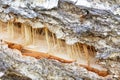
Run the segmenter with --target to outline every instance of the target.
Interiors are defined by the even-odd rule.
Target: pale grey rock
[[[116,56],[109,58],[102,60],[104,59],[101,59],[100,64],[109,70],[109,73],[113,75],[110,76],[114,79],[111,80],[119,80],[120,78],[120,61],[119,63],[120,59],[120,56],[119,58]],[[105,64],[102,64],[103,63]]]
[[[55,33],[56,37],[59,38],[64,39],[67,44],[73,44],[77,42],[84,43],[91,45],[95,47],[97,51],[97,53],[96,57],[102,59],[111,59],[115,60],[120,57],[120,4],[120,0],[0,0],[0,20],[4,22],[6,22],[15,18],[19,18],[18,19],[17,21],[23,23],[27,23],[36,28],[37,27],[42,28],[44,27],[43,23],[47,23],[48,27],[51,32]],[[22,74],[35,80],[44,79],[42,80],[49,79],[54,79],[59,80],[66,79],[75,80],[73,79],[79,80],[83,78],[88,78],[88,74],[90,78],[96,80],[100,79],[107,80],[107,79],[102,78],[95,74],[87,71],[87,70],[83,68],[79,68],[74,64],[63,64],[53,60],[41,59],[43,60],[37,60],[31,57],[23,57],[20,53],[19,51],[15,50],[8,49],[7,46],[0,46],[0,71],[5,72],[10,68],[11,69],[15,68],[14,70],[21,73]],[[119,66],[119,62],[115,64],[118,64],[117,69],[109,67],[110,73],[115,74],[114,77],[117,78],[119,77],[120,73],[115,71],[120,70]],[[108,66],[115,63],[110,62]],[[85,16],[84,18],[80,18],[81,15]],[[30,66],[33,65],[35,66]]]

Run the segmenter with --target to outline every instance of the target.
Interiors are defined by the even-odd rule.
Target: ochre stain
[[[95,68],[91,67],[87,65],[84,65],[80,64],[80,66],[85,68],[89,71],[93,72],[99,75],[100,76],[104,77],[108,75],[109,75],[108,71],[103,70],[99,70]]]
[[[63,63],[71,63],[75,61],[66,60],[55,56],[54,56],[47,53],[39,52],[34,51],[25,49],[22,47],[23,46],[18,44],[5,41],[5,43],[7,43],[9,48],[13,49],[17,49],[17,50],[21,51],[22,55],[25,56],[30,56],[35,58],[38,59],[44,58],[57,60]],[[91,67],[88,65],[84,65],[80,64],[80,66],[85,68],[89,71],[93,72],[99,75],[99,76],[103,76],[104,77],[110,74],[107,73],[109,72],[104,70],[99,70],[95,68]]]
[[[63,63],[71,63],[75,61],[73,60],[67,60],[54,56],[47,53],[39,52],[34,51],[25,49],[21,46],[23,45],[18,44],[5,41],[5,43],[7,43],[9,48],[13,49],[17,49],[17,50],[21,51],[21,52],[23,56],[27,56],[36,57],[34,58],[39,59],[44,58],[57,60]]]

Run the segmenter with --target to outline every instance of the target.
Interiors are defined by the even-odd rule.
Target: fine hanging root
[[[71,46],[72,53],[72,57],[75,59],[76,58],[76,54],[74,49],[74,45]]]
[[[83,59],[87,60],[87,65],[90,66],[90,62],[93,57],[94,57],[95,51],[93,48],[95,48],[90,46],[89,46],[85,44],[75,43],[77,44],[71,45],[70,45],[66,47],[67,51],[66,51],[69,56],[73,59],[76,59],[78,61],[81,59],[79,58]],[[90,49],[89,50],[89,48],[90,48]],[[83,57],[84,57],[85,58],[83,58]]]
[[[95,55],[96,51],[95,48],[92,46],[88,46],[89,55],[93,57],[89,57],[90,59],[90,61],[94,62],[92,61],[96,59],[92,58],[95,57],[96,53]]]
[[[57,39],[56,43],[57,42],[58,53],[59,51],[61,54],[62,50],[61,52],[62,48],[62,41],[63,40]]]
[[[23,56],[27,56],[36,57],[34,58],[39,59],[44,58],[57,60],[63,63],[71,63],[75,61],[66,60],[52,55],[43,53],[42,52],[38,52],[30,50],[24,49],[22,46],[22,45],[17,44],[5,41],[5,43],[7,43],[9,48],[13,49],[17,49],[17,50],[21,51],[21,52]],[[80,64],[79,63],[80,66],[85,68],[89,71],[90,71],[94,72],[100,76],[106,77],[105,76],[109,75],[108,71],[104,70],[99,70],[95,68],[91,67],[87,65],[88,66]]]
[[[70,58],[74,59],[73,55],[72,46],[70,44],[68,47],[69,53],[68,54]]]
[[[32,31],[32,30],[31,26],[23,24],[22,27],[22,29],[20,29],[24,31],[23,32],[21,30],[22,33],[22,34],[24,37],[25,41],[25,45],[31,44],[33,40]]]
[[[28,26],[25,26],[25,38],[26,44],[28,44],[32,43],[33,37],[32,39],[32,34],[31,30],[32,30],[30,26],[26,27]]]
[[[20,33],[22,38],[24,38],[25,37],[24,32],[25,34],[24,24],[22,24],[21,27],[21,33]]]
[[[55,46],[56,42],[54,33],[52,33],[52,36],[53,46]]]
[[[0,33],[3,31],[2,24],[1,20],[0,23]]]
[[[82,53],[80,48],[80,44],[78,42],[76,45],[78,53],[79,58],[82,57]]]
[[[14,26],[13,22],[9,21],[8,20],[7,26],[7,30],[9,38],[9,39],[13,39],[14,37]]]
[[[66,52],[67,56],[71,57],[70,56],[71,50],[70,48],[70,45],[66,45]]]
[[[37,52],[35,51],[24,49],[22,45],[9,42],[5,41],[6,44],[8,44],[8,47],[12,49],[16,49],[20,51],[21,51],[22,55],[27,56],[36,57],[34,58],[39,59],[44,58],[57,60],[63,63],[71,63],[75,61],[71,60],[66,60],[52,55],[41,52]]]
[[[50,45],[48,32],[47,25],[46,23],[44,27],[46,28],[44,28],[45,32],[45,35],[48,48],[48,53],[50,50]]]
[[[91,60],[96,60],[94,59],[95,55],[95,48],[93,46],[89,46],[85,44],[77,43],[73,44],[75,45],[67,45],[66,47],[67,51],[66,51],[68,55],[69,56],[71,56],[69,57],[78,61],[82,60],[82,59],[86,61],[87,62],[87,66],[90,66],[91,62]],[[92,61],[93,63],[95,62],[93,61]]]
[[[104,75],[100,70],[97,70],[91,67],[91,59],[93,59],[96,53],[95,47],[84,44],[80,43],[76,43],[72,45],[70,45],[66,44],[64,40],[60,39],[57,39],[54,33],[50,32],[48,28],[47,29],[48,25],[46,24],[44,24],[44,28],[33,28],[29,25],[25,23],[21,23],[20,28],[18,25],[18,28],[16,23],[16,25],[11,21],[9,21],[7,25],[7,33],[10,35],[7,35],[11,37],[9,38],[14,40],[16,32],[19,33],[19,30],[17,29],[20,29],[20,36],[18,37],[23,37],[24,42],[25,41],[22,45],[24,45],[24,47],[30,44],[32,44],[38,46],[43,46],[42,40],[43,41],[45,42],[45,47],[47,44],[48,53],[50,54],[46,54],[42,52],[38,52],[30,50],[26,50],[29,48],[26,49],[26,47],[24,50],[23,46],[9,42],[5,42],[7,43],[9,48],[16,49],[20,50],[24,56],[31,56],[36,58],[37,59],[41,58],[54,59],[64,63],[68,63],[73,62],[73,60],[74,60],[78,61],[84,59],[82,60],[87,60],[87,65],[80,65],[82,66],[89,70],[94,72],[100,75],[101,75],[105,76]],[[52,55],[57,54],[61,54],[61,53],[68,56],[71,59],[74,59],[72,60],[68,60],[63,59]],[[42,43],[38,44],[36,40],[41,41],[41,42]],[[4,29],[0,26],[0,29],[2,30]],[[1,26],[2,23],[0,23]],[[51,55],[50,53],[51,50]],[[53,48],[54,46],[54,50]],[[106,72],[105,73],[106,75]]]
[[[32,44],[35,45],[35,41],[36,31],[33,27],[32,29]]]
[[[32,39],[33,43],[31,44],[35,45],[36,38],[39,38],[37,35],[38,28],[32,28],[32,34],[33,38]]]
[[[80,56],[81,54],[78,43],[74,45],[74,49],[76,54],[76,58],[78,59],[83,56]]]
[[[50,51],[54,53],[55,52],[57,51],[58,53],[56,54],[63,53],[68,56],[72,59],[81,60],[79,59],[84,57],[82,56],[85,56],[85,60],[87,60],[87,64],[90,65],[90,57],[91,59],[93,54],[94,56],[95,52],[94,47],[89,46],[85,44],[77,43],[73,45],[68,45],[65,43],[66,42],[60,39],[57,39],[53,33],[48,30],[47,25],[48,24],[44,23],[44,28],[33,28],[29,25],[24,23],[22,23],[21,28],[21,34],[25,42],[24,44],[25,46],[31,44],[35,45],[36,43],[36,47],[38,45],[38,46],[42,44],[38,44],[37,45],[36,39],[43,40],[45,40],[47,45],[48,51],[49,53]],[[8,28],[8,32],[10,32],[11,29],[12,31],[11,35],[12,33],[13,35],[12,37],[14,37],[15,29],[14,31],[14,27],[17,27],[15,26],[13,27],[14,24],[11,21],[10,23],[9,21],[8,26],[10,26],[10,28]],[[55,48],[53,47],[56,46]],[[10,25],[11,23],[11,27]]]
[[[83,46],[85,57],[87,61],[87,65],[90,66],[90,61],[89,54],[88,50],[87,45],[83,45]]]

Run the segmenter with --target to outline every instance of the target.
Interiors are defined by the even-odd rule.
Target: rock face
[[[106,59],[102,60],[101,60],[99,64],[100,64],[107,68],[108,69],[110,74],[112,74],[114,79],[119,80],[120,78],[119,74],[120,76],[120,64],[119,60],[120,62],[120,57],[116,56],[112,57],[110,57]]]
[[[109,54],[114,53],[120,53],[120,6],[119,8],[120,0],[110,0],[112,1],[106,0],[60,0],[14,0],[0,0],[0,19],[5,22],[15,19],[17,22],[26,23],[26,22],[32,26],[35,27],[43,27],[43,23],[47,23],[48,24],[48,28],[54,33],[56,34],[57,38],[60,38],[65,40],[67,44],[73,44],[77,42],[85,43],[89,45],[93,45],[97,50],[98,53],[104,53],[97,56],[99,57],[106,58]]]
[[[46,59],[38,59],[38,60],[32,57],[24,56],[22,56],[20,52],[18,50],[14,49],[9,49],[6,44],[2,44],[1,46],[0,44],[0,56],[0,79],[3,80],[32,80],[30,79],[35,80],[92,80],[106,80],[108,79],[113,80],[116,78],[113,78],[114,74],[109,74],[108,76],[104,77],[102,77],[92,72],[88,71],[84,68],[79,66],[80,65],[76,63],[72,63],[68,64],[58,62],[58,61]],[[117,79],[119,76],[118,74],[118,76]]]
[[[94,46],[96,48],[98,55],[95,57],[106,59],[117,56],[119,57],[120,53],[120,0],[0,0],[0,20],[4,22],[11,20],[16,21],[14,22],[26,23],[33,27],[37,27],[42,28],[45,22],[47,26],[51,32],[55,33],[56,37],[60,38],[65,40],[67,44],[73,44],[77,42],[83,43]],[[44,60],[37,60],[33,58],[29,57],[25,58],[18,54],[16,54],[20,52],[15,52],[14,51],[7,48],[5,49],[0,50],[0,61],[0,66],[2,65],[4,67],[0,67],[2,71],[3,72],[9,68],[18,72],[19,72],[20,76],[22,74],[33,79],[33,80],[37,80],[41,79],[42,80],[51,79],[64,80],[62,79],[71,80],[79,80],[83,78],[85,77],[88,78],[88,73],[83,68],[77,68],[75,67],[79,67],[72,64],[67,64],[67,66],[64,64],[60,63],[56,61],[43,59]],[[96,79],[94,80],[102,79],[102,78],[95,74],[94,75],[96,76],[89,76],[90,79]],[[114,74],[114,70],[110,71]],[[53,77],[57,75],[59,75],[59,77]],[[72,68],[76,68],[74,71]],[[51,74],[51,71],[55,71],[53,72]],[[31,65],[35,65],[36,66],[31,66]],[[70,69],[71,69],[73,70],[71,72]],[[0,73],[1,76],[3,74],[1,73]],[[12,54],[14,53],[14,57]],[[116,75],[119,75],[119,71],[118,74]],[[83,72],[82,74],[80,73]],[[84,77],[83,76],[84,73]]]

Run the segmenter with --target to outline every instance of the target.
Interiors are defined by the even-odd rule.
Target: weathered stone
[[[55,33],[56,37],[59,38],[63,39],[65,40],[67,44],[73,44],[77,42],[83,43],[94,46],[96,48],[97,52],[98,53],[96,57],[99,58],[107,59],[109,58],[116,59],[116,55],[118,58],[120,54],[120,0],[0,0],[0,20],[6,22],[10,20],[16,21],[17,22],[26,23],[32,26],[33,27],[37,27],[41,28],[44,27],[45,22],[48,26],[47,26],[51,32]],[[22,62],[26,62],[27,60],[27,63],[31,64],[32,63],[28,61],[32,60],[28,58],[25,58],[25,61],[23,58]],[[21,58],[19,54],[19,58],[15,60],[21,60]],[[31,76],[33,76],[33,77],[38,75],[37,73]],[[31,59],[35,62],[37,61],[35,59]],[[52,78],[50,74],[48,78]],[[14,53],[10,50],[11,52],[12,55]],[[10,53],[5,51],[4,53]],[[7,56],[3,54],[2,54],[2,56]],[[19,65],[15,65],[13,66],[17,66]],[[21,65],[24,66],[24,64]],[[14,63],[9,63],[12,64]]]
[[[85,43],[89,45],[93,45],[98,51],[98,53],[103,53],[105,54],[112,53],[115,51],[120,52],[120,44],[119,40],[120,34],[120,25],[119,27],[120,22],[119,5],[120,1],[118,0],[117,1],[111,0],[113,1],[106,0],[108,1],[100,0],[74,0],[51,0],[49,1],[45,0],[39,1],[41,0],[31,1],[33,0],[28,1],[28,0],[23,1],[19,0],[1,0],[0,7],[1,12],[0,15],[1,15],[0,18],[1,20],[6,22],[7,21],[16,18],[21,22],[20,17],[22,20],[22,22],[26,22],[30,24],[31,26],[36,27],[43,27],[42,24],[47,23],[51,31],[56,34],[57,38],[60,38],[66,40],[66,43],[71,44],[73,44],[77,42]],[[53,30],[55,29],[55,25],[56,26],[58,30]]]
[[[54,60],[44,59],[36,59],[32,57],[24,56],[22,56],[20,52],[16,50],[12,50],[12,49],[7,48],[5,49],[0,49],[0,60],[2,60],[0,66],[1,70],[3,68],[5,69],[0,71],[4,73],[5,74],[1,76],[1,79],[6,80],[8,76],[8,79],[11,80],[12,78],[12,76],[14,76],[13,78],[18,78],[18,80],[20,79],[25,80],[23,79],[27,80],[31,80],[29,79],[36,80],[57,80],[55,79],[60,80],[77,80],[88,79],[97,80],[101,79],[105,80],[103,79],[109,79],[106,77],[102,77],[98,75],[93,72],[88,71],[84,68],[82,67],[77,63],[76,62],[67,64],[59,62]],[[4,46],[3,44],[2,46]],[[110,79],[112,79],[111,77]]]

